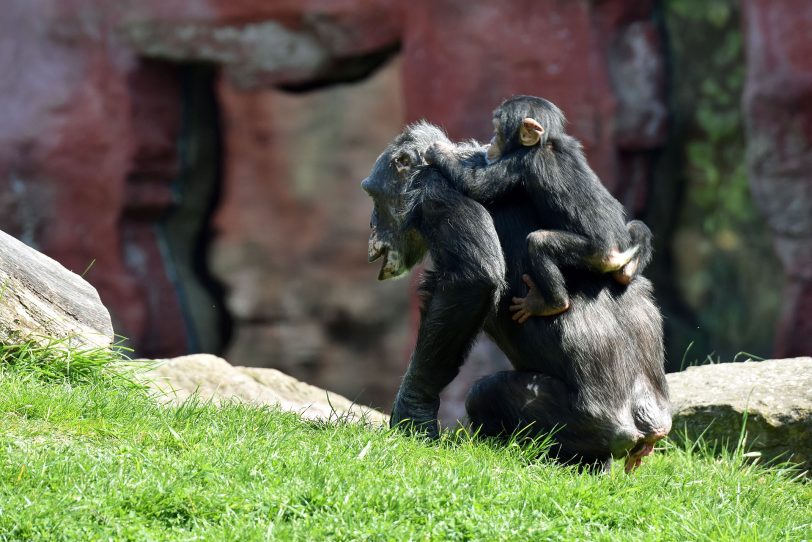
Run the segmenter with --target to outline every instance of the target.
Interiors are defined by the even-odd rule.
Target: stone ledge
[[[198,354],[163,360],[155,360],[156,366],[140,377],[156,392],[158,399],[167,404],[179,404],[194,394],[203,401],[211,401],[216,404],[234,400],[259,405],[277,405],[283,410],[297,413],[305,419],[329,421],[345,420],[355,422],[363,421],[376,425],[388,425],[388,416],[376,410],[355,403],[340,395],[300,381],[275,369],[240,367],[231,366],[226,360],[210,354]]]
[[[695,438],[704,432],[703,439],[731,447],[738,442],[745,413],[747,414],[747,445],[750,450],[761,452],[765,459],[790,459],[808,469],[812,469],[812,357],[802,357],[758,362],[728,363],[691,367],[684,371],[667,375],[674,414],[672,435],[685,429],[690,438]]]

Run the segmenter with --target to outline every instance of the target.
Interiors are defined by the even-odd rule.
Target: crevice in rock
[[[180,171],[172,186],[174,205],[172,211],[159,223],[158,232],[172,268],[170,272],[179,296],[187,332],[189,352],[221,353],[228,341],[233,327],[231,317],[225,305],[225,293],[223,285],[212,275],[207,258],[214,235],[212,220],[221,197],[222,187],[222,148],[219,107],[215,93],[216,67],[205,64],[179,64],[182,108],[178,147]]]
[[[400,52],[400,44],[396,43],[366,54],[335,59],[331,61],[327,69],[319,74],[300,82],[280,84],[278,88],[285,91],[299,93],[318,90],[338,84],[347,84],[359,82],[366,79],[392,59]]]

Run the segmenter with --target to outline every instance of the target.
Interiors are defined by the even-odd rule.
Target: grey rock
[[[760,452],[765,459],[792,460],[806,469],[812,469],[812,357],[770,360],[758,362],[728,363],[690,367],[685,372],[667,374],[674,414],[673,433],[686,429],[689,437],[695,438],[704,432],[703,439],[731,447],[736,447],[746,412],[747,449],[754,452]]]
[[[206,61],[223,65],[234,81],[244,86],[252,86],[260,75],[277,72],[284,73],[310,74],[318,70],[328,59],[328,53],[311,33],[291,30],[279,23],[270,21],[231,26],[214,26],[210,24],[172,23],[149,21],[122,25],[120,31],[130,45],[144,54],[176,61]]]
[[[342,396],[305,383],[274,369],[231,366],[226,360],[210,354],[197,354],[175,358],[155,361],[155,366],[141,376],[156,392],[156,396],[164,403],[179,404],[195,393],[201,400],[221,404],[230,400],[260,405],[276,405],[286,411],[296,412],[306,419],[332,421],[343,420],[383,425],[388,424],[388,417],[373,409],[354,403]]]
[[[42,343],[54,340],[63,341],[67,346],[83,348],[104,347],[111,345],[113,337],[113,328],[109,312],[101,302],[97,291],[86,281],[57,262],[0,230],[0,342],[15,343],[26,340],[31,340]]]

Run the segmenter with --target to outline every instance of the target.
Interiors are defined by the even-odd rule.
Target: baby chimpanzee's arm
[[[503,157],[495,163],[488,164],[485,158],[484,152],[474,156],[458,154],[452,144],[444,142],[437,142],[429,148],[425,156],[426,161],[433,166],[459,190],[470,197],[480,202],[489,202],[495,200],[514,187],[521,179],[521,175],[517,174],[521,169],[521,165],[515,162],[520,158],[514,155]]]

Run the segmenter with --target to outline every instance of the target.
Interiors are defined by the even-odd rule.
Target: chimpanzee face
[[[437,128],[426,123],[419,123],[409,127],[389,145],[377,160],[369,177],[362,181],[361,186],[373,200],[374,204],[370,225],[372,232],[369,240],[368,255],[370,263],[383,257],[383,262],[378,278],[384,280],[400,277],[406,273],[425,256],[426,249],[421,237],[417,232],[405,226],[403,216],[406,192],[410,180],[425,162],[423,156],[431,144],[439,140],[448,140],[444,133]]]

